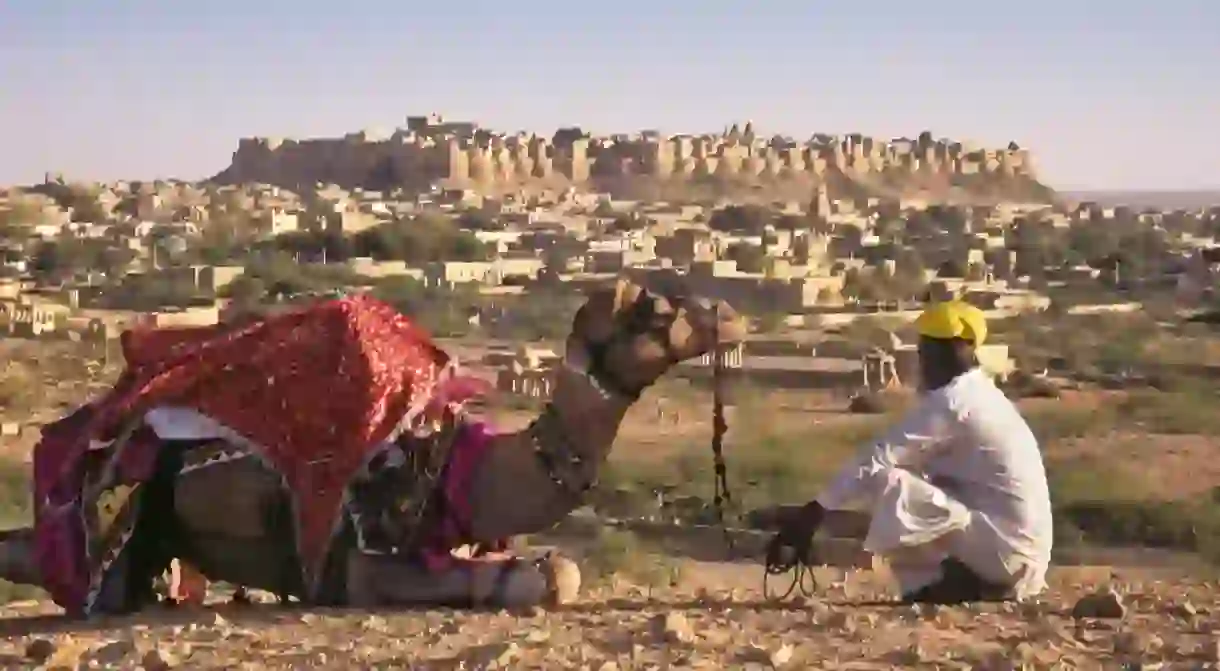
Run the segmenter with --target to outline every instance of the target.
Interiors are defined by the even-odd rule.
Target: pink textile
[[[452,411],[470,401],[485,396],[494,390],[494,384],[484,379],[468,375],[457,375],[441,380],[434,389],[422,414],[427,417],[440,417],[445,416],[446,411]]]
[[[494,432],[483,422],[468,421],[461,427],[452,447],[442,486],[445,513],[438,527],[424,545],[419,557],[429,571],[440,571],[453,567],[455,560],[452,551],[471,542],[470,531],[471,512],[470,501],[472,478],[475,468],[487,454]]]

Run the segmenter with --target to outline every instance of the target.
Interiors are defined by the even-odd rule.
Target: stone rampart
[[[882,140],[857,134],[842,136],[817,134],[804,141],[778,136],[758,136],[752,125],[734,126],[719,134],[662,136],[654,132],[592,137],[577,129],[559,129],[551,138],[522,134],[508,135],[485,130],[472,123],[452,123],[435,116],[408,118],[408,126],[388,135],[367,131],[323,139],[248,138],[241,140],[229,167],[213,179],[223,183],[261,182],[293,188],[311,187],[319,183],[378,190],[397,188],[419,189],[434,185],[483,191],[531,186],[568,187],[613,190],[614,185],[650,183],[671,184],[739,184],[754,187],[789,183],[804,186],[845,178],[890,184],[926,183],[930,177],[967,182],[988,176],[1037,181],[1029,153],[1013,144],[1003,148],[978,148],[959,142],[935,139],[927,131],[916,138]]]

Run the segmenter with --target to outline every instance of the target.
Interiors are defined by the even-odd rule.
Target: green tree
[[[469,333],[472,327],[469,317],[476,309],[479,298],[476,290],[460,286],[452,289],[429,287],[413,278],[405,277],[387,278],[374,288],[374,295],[392,305],[435,336],[444,337],[460,336]]]
[[[275,248],[303,261],[312,261],[325,259],[329,262],[340,262],[352,257],[356,246],[344,235],[331,231],[297,231],[280,235],[275,238]]]
[[[844,273],[844,281],[841,293],[846,300],[861,300],[861,288],[863,281],[861,272],[856,268],[849,268]]]
[[[771,211],[759,205],[749,204],[745,205],[731,205],[715,211],[708,222],[708,227],[715,231],[745,233],[755,235],[761,234],[767,225],[772,223],[774,217]]]
[[[780,312],[768,311],[759,316],[756,322],[759,332],[766,333],[774,333],[780,331],[785,323],[786,315]]]
[[[470,231],[490,231],[503,230],[504,226],[497,219],[486,212],[479,210],[467,210],[458,217],[457,226],[462,229]]]
[[[24,240],[31,236],[31,228],[39,223],[42,218],[42,210],[31,202],[20,200],[11,201],[6,207],[0,207],[0,240]]]
[[[895,275],[903,278],[923,280],[925,269],[924,261],[918,250],[908,247],[904,248],[900,248],[895,259]]]
[[[32,255],[32,272],[45,279],[62,280],[78,272],[90,270],[108,272],[114,272],[134,258],[134,254],[129,250],[119,247],[109,240],[88,238],[61,237],[56,239],[44,241],[37,244]]]
[[[154,311],[169,307],[186,307],[201,299],[193,283],[187,282],[168,282],[158,275],[133,275],[124,278],[120,284],[105,294],[104,301],[110,308],[144,311]]]
[[[231,282],[221,293],[232,300],[234,307],[243,312],[253,310],[263,303],[267,296],[267,283],[258,277],[247,275],[242,275]]]
[[[728,247],[725,251],[725,258],[736,262],[739,271],[749,273],[758,273],[763,272],[766,261],[766,255],[761,246],[747,243],[736,243]]]
[[[775,228],[782,230],[800,230],[814,227],[814,223],[806,216],[786,214],[779,217],[775,220]]]
[[[633,213],[621,214],[615,217],[609,228],[612,232],[625,232],[643,230],[647,227],[647,221],[645,218]]]
[[[1068,234],[1068,241],[1071,248],[1078,251],[1090,264],[1099,263],[1114,256],[1119,250],[1120,237],[1114,229],[1101,224],[1076,222],[1070,228]]]
[[[905,238],[906,234],[905,226],[901,220],[893,219],[879,221],[876,227],[876,234],[882,243],[890,245],[901,244]]]
[[[235,262],[243,262],[250,249],[250,244],[239,239],[235,225],[229,219],[225,218],[217,221],[211,221],[202,228],[200,239],[196,243],[191,249],[191,254],[200,262],[212,265],[222,265]]]
[[[487,260],[490,256],[489,247],[471,235],[457,235],[447,240],[447,250],[442,250],[443,258],[436,260],[475,261]]]
[[[575,314],[581,303],[579,295],[561,288],[540,287],[518,298],[500,310],[491,330],[491,336],[515,340],[557,340],[565,338]]]
[[[891,299],[889,288],[884,280],[871,273],[866,274],[862,274],[859,285],[857,289],[857,295],[859,300],[866,303],[883,301]]]
[[[428,215],[422,215],[411,219],[390,222],[357,234],[353,242],[353,252],[358,256],[370,256],[379,260],[400,260],[416,264],[437,261],[476,261],[489,259],[493,249],[477,240],[471,232],[458,229],[450,219]]]
[[[77,186],[71,186],[67,191],[61,201],[63,206],[72,210],[74,222],[104,223],[110,219],[110,214],[102,205],[99,199],[100,190],[95,187]]]
[[[99,269],[109,276],[115,276],[122,275],[125,269],[137,258],[138,254],[133,250],[127,247],[111,246],[102,250]]]

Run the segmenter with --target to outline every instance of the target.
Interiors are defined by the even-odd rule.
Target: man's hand
[[[767,565],[777,567],[790,566],[799,562],[810,566],[816,563],[813,553],[813,537],[825,518],[825,509],[814,500],[803,506],[784,509],[780,514],[778,522],[779,531],[768,546],[767,555]]]

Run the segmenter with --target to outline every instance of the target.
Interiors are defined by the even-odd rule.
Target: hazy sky
[[[1220,187],[1220,0],[1026,0],[1004,3],[981,0],[618,0],[612,2],[531,0],[462,1],[294,0],[0,0],[0,183],[40,180],[46,170],[81,179],[202,178],[222,170],[242,135],[325,136],[374,127],[393,129],[409,114],[437,112],[499,130],[551,132],[558,125],[580,125],[597,133],[657,128],[665,132],[703,132],[748,119],[766,133],[859,132],[881,136],[913,135],[926,128],[942,136],[999,144],[1012,139],[1032,149],[1045,180],[1057,187],[1182,189]]]

